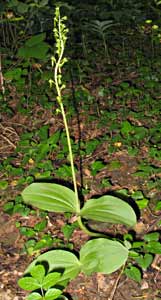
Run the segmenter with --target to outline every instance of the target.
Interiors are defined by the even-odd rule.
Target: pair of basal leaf
[[[23,191],[22,195],[25,202],[44,210],[56,212],[70,212],[87,219],[105,222],[118,223],[124,224],[132,227],[136,222],[136,217],[132,208],[126,203],[120,199],[112,196],[103,196],[97,199],[88,200],[81,210],[74,192],[68,188],[60,185],[48,183],[33,183]],[[108,238],[99,238],[88,241],[81,249],[79,259],[74,254],[64,250],[55,250],[47,252],[39,256],[27,269],[28,272],[37,262],[47,261],[49,267],[49,271],[51,271],[63,268],[65,270],[62,276],[61,280],[70,280],[76,277],[81,271],[88,275],[95,272],[101,272],[107,274],[109,274],[115,271],[125,263],[128,257],[128,248],[117,241],[106,239]]]
[[[81,272],[86,273],[84,274],[89,275],[96,272],[100,272],[105,274],[109,274],[115,271],[121,267],[126,261],[128,257],[128,249],[123,245],[117,241],[110,240],[105,238],[98,238],[89,241],[82,247],[79,254],[79,258],[71,252],[63,250],[55,250],[49,251],[41,255],[32,262],[27,268],[26,273],[30,272],[35,264],[44,262],[48,264],[49,272],[60,269],[65,271],[60,279],[60,282],[73,279]]]
[[[57,184],[47,183],[33,183],[26,188],[23,192],[22,195],[25,202],[32,205],[44,210],[55,212],[70,212],[75,214],[84,218],[103,222],[118,223],[124,224],[128,226],[133,226],[136,222],[136,217],[135,213],[131,207],[127,203],[116,197],[112,196],[103,196],[97,199],[91,199],[86,202],[81,210],[77,202],[75,194],[72,190],[66,187]]]

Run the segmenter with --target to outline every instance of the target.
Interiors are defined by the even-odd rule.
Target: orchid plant
[[[35,182],[25,188],[22,194],[24,202],[40,209],[51,212],[64,213],[68,212],[74,215],[81,229],[92,238],[82,246],[78,257],[73,253],[59,249],[52,250],[42,254],[35,259],[28,267],[24,274],[31,272],[33,267],[42,262],[46,261],[49,267],[48,272],[51,272],[55,270],[62,269],[63,273],[60,278],[60,282],[73,279],[81,272],[89,275],[95,272],[101,272],[105,274],[109,274],[115,271],[125,264],[128,258],[130,243],[128,242],[123,243],[114,238],[108,238],[107,235],[89,230],[82,220],[95,220],[99,222],[104,222],[116,224],[123,224],[132,227],[136,224],[136,216],[132,207],[120,198],[109,195],[104,195],[99,198],[86,201],[83,207],[81,207],[79,198],[71,143],[70,134],[63,102],[62,90],[66,87],[62,77],[62,68],[67,61],[67,57],[63,57],[66,44],[68,30],[65,24],[66,17],[61,17],[59,7],[56,7],[53,30],[56,44],[56,50],[55,55],[51,59],[52,65],[54,69],[54,79],[50,79],[49,83],[51,88],[54,87],[57,93],[57,101],[59,105],[63,120],[67,139],[74,190],[70,189],[63,185],[52,183]]]

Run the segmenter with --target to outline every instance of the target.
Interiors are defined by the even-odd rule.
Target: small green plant
[[[62,290],[59,288],[55,288],[56,284],[60,281],[61,277],[61,273],[57,272],[51,272],[46,274],[45,266],[41,265],[37,265],[32,268],[30,272],[30,276],[26,276],[18,280],[18,283],[21,288],[27,291],[33,291],[25,298],[28,300],[43,300],[66,299],[68,298],[62,295]],[[35,291],[36,289],[36,292],[32,292]]]
[[[114,238],[109,239],[105,234],[94,232],[86,227],[82,220],[82,219],[91,220],[116,224],[119,223],[129,226],[134,226],[136,222],[136,216],[134,211],[129,204],[116,197],[108,195],[103,196],[97,199],[90,199],[81,207],[77,186],[75,170],[70,136],[62,96],[62,91],[65,87],[65,85],[62,81],[62,67],[67,60],[67,59],[63,57],[68,31],[64,23],[66,19],[65,17],[61,18],[58,6],[56,9],[54,21],[54,34],[56,42],[56,56],[52,58],[52,64],[54,67],[54,80],[50,79],[50,87],[54,84],[57,92],[57,99],[63,119],[66,133],[69,152],[68,159],[70,160],[74,191],[66,187],[59,184],[49,183],[33,183],[24,189],[22,196],[25,203],[47,211],[62,213],[70,213],[75,215],[79,227],[87,234],[95,239],[89,241],[81,248],[79,258],[74,254],[64,250],[55,250],[49,251],[37,257],[29,266],[26,271],[26,273],[31,271],[36,264],[43,261],[47,262],[50,272],[57,269],[65,269],[60,280],[70,280],[76,277],[81,271],[88,275],[92,274],[94,272],[101,272],[107,274],[112,273],[125,264],[128,258],[129,250],[129,244],[118,241]]]
[[[49,47],[47,43],[44,42],[45,36],[45,35],[46,34],[42,33],[37,35],[31,37],[31,38],[26,41],[23,47],[19,48],[18,55],[18,56],[23,58],[26,59],[34,58],[41,59],[45,59],[47,52]]]
[[[161,254],[161,244],[159,240],[160,236],[159,232],[151,232],[143,236],[143,240],[138,241],[134,241],[132,235],[130,234],[125,235],[124,237],[126,242],[130,243],[130,248],[129,257],[131,258],[128,263],[124,271],[127,276],[138,282],[140,282],[142,278],[142,274],[152,263],[155,255],[157,254]]]
[[[91,31],[95,33],[99,36],[101,37],[104,49],[104,54],[106,59],[106,56],[108,59],[109,64],[110,62],[110,57],[108,49],[107,40],[107,36],[109,29],[115,25],[117,25],[112,22],[114,21],[108,20],[102,21],[96,20],[94,20],[89,23],[86,24],[86,29]]]

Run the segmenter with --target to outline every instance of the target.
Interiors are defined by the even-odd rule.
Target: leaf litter
[[[81,138],[87,146],[90,140],[99,139],[100,143],[87,156],[84,152],[85,146],[82,148],[83,153],[82,157],[75,156],[75,162],[78,170],[77,177],[77,182],[78,186],[82,186],[81,175],[83,178],[83,184],[85,188],[85,200],[88,200],[91,196],[98,195],[110,192],[115,192],[121,189],[126,189],[132,193],[140,189],[147,196],[153,190],[151,202],[152,210],[157,200],[161,200],[161,195],[156,186],[149,188],[147,184],[149,179],[153,179],[156,176],[160,178],[160,173],[153,173],[144,177],[136,176],[132,176],[137,172],[139,164],[148,157],[148,162],[156,167],[160,167],[158,159],[151,157],[149,160],[149,144],[143,141],[137,146],[139,151],[134,155],[129,155],[129,151],[123,141],[113,141],[113,148],[116,151],[109,151],[111,139],[117,135],[118,129],[110,131],[110,123],[105,126],[100,126],[97,113],[90,107],[90,113],[87,117],[86,111],[81,108],[79,117],[81,121],[80,125],[75,115],[69,122],[72,136],[77,144]],[[21,186],[13,185],[12,182],[20,177],[8,174],[9,187],[1,192],[0,227],[1,236],[0,241],[0,271],[1,285],[0,300],[23,300],[25,297],[25,292],[21,291],[17,286],[17,281],[32,258],[21,252],[22,246],[26,238],[21,236],[16,228],[15,223],[20,220],[19,214],[9,216],[3,212],[3,205],[7,200],[14,200],[14,197],[21,192]],[[1,145],[3,160],[13,156],[13,160],[16,160],[16,164],[20,166],[23,157],[23,153],[14,153],[17,144],[21,138],[21,134],[30,126],[30,133],[34,128],[39,129],[44,124],[49,124],[50,128],[49,135],[54,134],[58,129],[62,129],[62,123],[59,115],[55,115],[53,121],[52,116],[48,110],[36,105],[33,109],[32,116],[23,116],[16,112],[13,118],[9,120],[7,116],[2,114],[1,136],[2,135]],[[144,272],[142,285],[131,280],[122,275],[117,285],[113,298],[113,300],[131,299],[160,299],[161,281],[160,267],[161,263],[160,255],[158,257],[157,264],[152,266]],[[119,271],[107,276],[100,274],[95,274],[90,277],[81,274],[73,281],[68,285],[67,292],[72,295],[73,300],[100,299],[110,299],[111,293],[120,274]],[[147,206],[142,212],[141,220],[136,232],[140,238],[149,231],[159,230],[157,223],[160,218],[160,213],[153,214]],[[49,226],[47,229],[54,235],[64,239],[61,228],[66,221],[63,216],[58,217],[56,214],[49,214],[49,218],[54,226],[54,230]],[[76,229],[70,241],[74,244],[74,249],[79,249],[80,241],[83,246],[88,237],[80,233],[79,229]],[[116,233],[121,229],[122,233],[127,231],[123,227],[115,226],[110,226],[106,229],[103,224],[101,230],[110,233]],[[25,217],[20,218],[27,226],[32,226],[38,220],[37,215],[33,215],[32,221]],[[91,169],[91,165],[96,161],[101,161],[103,165],[93,176]],[[135,126],[143,126],[143,121],[133,118],[129,116],[128,120]],[[108,110],[108,105],[101,99],[99,110]],[[6,179],[6,173],[1,169],[0,174],[1,180]],[[118,113],[117,120],[120,123],[122,117]],[[54,164],[55,154],[49,153],[53,159],[52,163]],[[88,225],[98,228],[96,222]],[[115,102],[115,110],[117,111],[120,107]],[[154,123],[158,122],[157,117],[154,117]],[[146,126],[146,119],[144,119],[144,126]],[[41,111],[41,118],[38,116]]]

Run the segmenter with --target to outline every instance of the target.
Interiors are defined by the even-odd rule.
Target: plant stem
[[[61,111],[63,118],[63,120],[65,128],[67,139],[68,148],[69,152],[69,157],[71,166],[72,176],[73,181],[74,189],[77,205],[77,212],[79,215],[80,211],[80,207],[78,193],[76,178],[74,167],[74,163],[72,149],[71,145],[69,129],[68,126],[65,113],[63,104],[62,103],[61,101],[60,105]]]
[[[57,100],[59,104],[65,128],[69,153],[69,157],[71,166],[72,177],[74,188],[76,203],[76,213],[78,217],[77,220],[80,227],[84,232],[91,236],[104,237],[106,236],[100,233],[95,233],[88,230],[82,222],[80,214],[80,203],[78,195],[78,191],[77,187],[76,176],[74,168],[74,162],[70,137],[69,129],[63,103],[62,98],[61,89],[62,91],[62,85],[61,80],[59,80],[61,73],[62,62],[65,46],[65,41],[62,35],[63,34],[61,28],[61,22],[60,13],[58,16],[58,37],[55,38],[59,40],[60,45],[58,53],[58,58],[55,65],[54,76],[55,85],[57,93]]]
[[[62,58],[63,58],[64,48],[64,42],[62,37],[61,28],[61,21],[60,16],[59,14],[58,29],[59,34],[59,38],[61,45],[61,51],[57,61],[55,67],[54,77],[57,94],[58,95],[57,99],[60,106],[61,111],[65,128],[67,139],[68,148],[71,167],[72,175],[73,182],[75,195],[76,198],[77,210],[78,215],[80,211],[80,206],[79,202],[77,185],[76,181],[76,177],[74,167],[74,163],[72,150],[70,138],[69,128],[67,122],[66,116],[62,99],[61,90],[60,86],[58,82],[58,77],[59,73],[61,73],[60,67]]]
[[[75,195],[76,199],[77,208],[77,213],[79,216],[80,210],[80,204],[78,195],[78,191],[77,187],[76,178],[74,167],[74,163],[72,150],[70,138],[69,129],[66,118],[66,113],[65,115],[64,107],[62,102],[60,102],[61,114],[62,112],[63,120],[64,124],[67,138],[67,141],[69,153],[71,167],[72,175],[73,182]],[[80,228],[87,234],[91,236],[100,237],[107,237],[106,235],[99,233],[92,232],[88,230],[82,222],[81,218],[82,217],[78,216],[77,220],[78,223]]]
[[[107,238],[107,235],[103,234],[104,233],[93,232],[89,230],[88,229],[82,222],[82,220],[80,216],[77,218],[77,220],[79,225],[82,230],[87,234],[94,237],[103,237]]]

